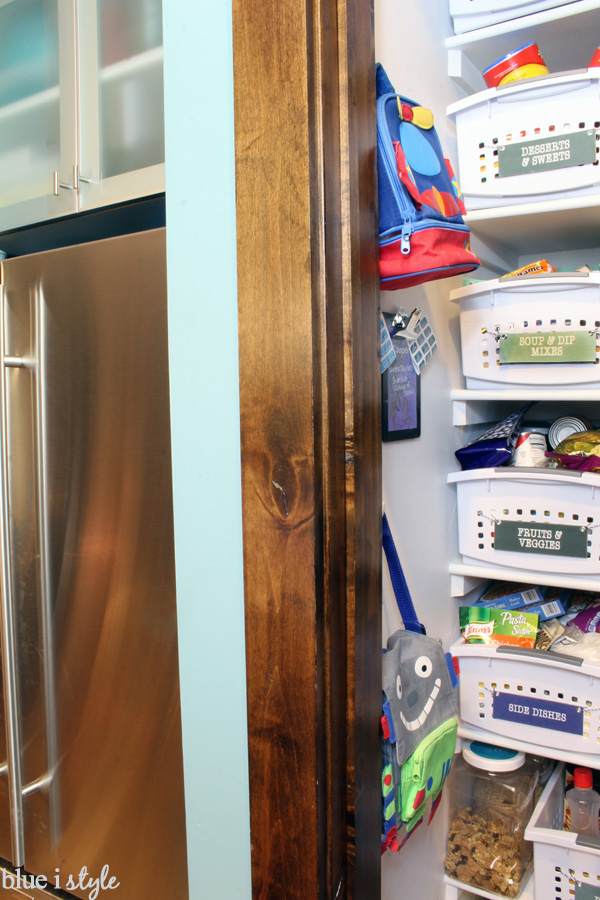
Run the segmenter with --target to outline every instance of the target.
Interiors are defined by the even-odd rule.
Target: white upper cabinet
[[[164,126],[162,24],[161,0],[79,0],[80,66],[80,208],[85,209],[112,204],[124,200],[158,193],[164,190]]]
[[[0,232],[86,210],[162,192],[164,188],[164,153],[161,1],[155,0],[0,0]]]
[[[76,92],[75,21],[71,5],[57,0],[0,0],[0,230],[71,213],[76,209],[73,167],[76,161],[76,134],[75,101]],[[58,187],[61,182],[69,186],[64,189]]]

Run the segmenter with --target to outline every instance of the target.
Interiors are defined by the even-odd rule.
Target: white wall
[[[383,495],[387,514],[417,611],[430,636],[442,638],[446,650],[457,633],[457,604],[450,596],[449,560],[457,556],[455,488],[446,484],[446,475],[457,468],[454,452],[462,444],[460,431],[452,426],[450,388],[461,386],[457,306],[448,300],[449,291],[462,285],[462,275],[399,291],[382,292],[382,309],[394,313],[399,305],[409,311],[418,306],[426,314],[437,338],[438,350],[421,375],[421,437],[383,445]],[[391,0],[375,0],[375,32],[376,60],[382,63],[397,92],[434,111],[436,131],[456,171],[455,138],[445,114],[446,106],[463,96],[447,76],[444,38],[452,32],[447,0],[428,0],[424,3],[398,3]],[[439,900],[442,896],[443,859],[445,851],[445,809],[440,808],[430,828],[420,827],[399,854],[386,853],[382,859],[382,900]],[[384,639],[401,624],[387,572],[384,566]]]

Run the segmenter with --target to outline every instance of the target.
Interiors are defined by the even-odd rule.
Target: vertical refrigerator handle
[[[17,868],[24,866],[24,838],[21,752],[20,739],[20,725],[17,682],[17,668],[10,538],[9,493],[8,429],[6,367],[24,365],[23,361],[5,355],[5,303],[4,288],[0,284],[0,333],[1,375],[0,398],[1,407],[0,422],[0,517],[1,523],[2,585],[3,601],[0,606],[0,635],[2,650],[2,665],[7,747],[7,769],[11,818],[12,864]]]
[[[42,633],[41,649],[42,653],[44,704],[46,736],[46,773],[22,789],[23,796],[41,788],[49,790],[50,827],[53,841],[59,833],[58,803],[56,793],[57,744],[54,637],[51,599],[52,595],[49,552],[50,525],[48,516],[47,433],[47,415],[44,385],[46,368],[43,337],[46,332],[44,317],[45,306],[41,292],[37,290],[35,308],[35,397],[37,444],[37,474],[39,489],[38,513],[39,549],[41,575],[39,605]]]

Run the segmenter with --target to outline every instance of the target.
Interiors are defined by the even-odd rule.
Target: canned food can
[[[580,417],[566,416],[555,420],[550,426],[548,434],[548,441],[551,449],[553,450],[564,440],[573,434],[590,430],[593,427],[588,420]]]
[[[543,433],[523,431],[519,435],[513,456],[508,466],[521,467],[542,467],[547,465],[548,459],[545,455],[547,448],[546,436]]]
[[[512,51],[494,62],[483,71],[483,77],[488,87],[496,87],[514,81],[548,74],[548,69],[541,55],[538,45],[534,42],[529,42]]]

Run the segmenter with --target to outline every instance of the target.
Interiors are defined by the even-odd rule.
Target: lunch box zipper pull
[[[411,226],[410,219],[406,218],[405,217],[404,222],[402,229],[401,238],[401,245],[400,249],[402,254],[407,255],[410,253],[410,246]]]

